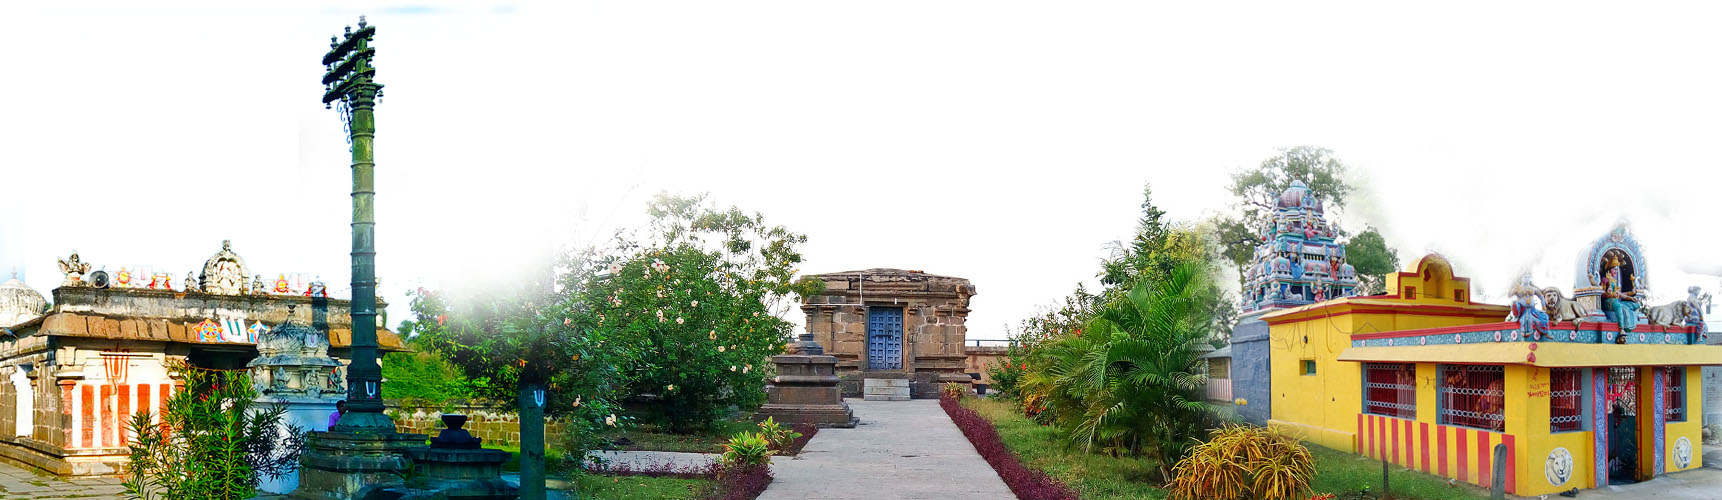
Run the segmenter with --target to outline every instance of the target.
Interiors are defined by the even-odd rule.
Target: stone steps
[[[863,383],[863,392],[864,400],[871,401],[909,401],[911,396],[909,380],[905,379],[884,379],[866,378]]]

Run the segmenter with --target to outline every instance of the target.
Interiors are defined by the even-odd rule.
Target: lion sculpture
[[[1549,314],[1549,319],[1552,323],[1577,321],[1589,315],[1581,303],[1563,296],[1559,290],[1553,287],[1547,287],[1542,290],[1545,310]]]

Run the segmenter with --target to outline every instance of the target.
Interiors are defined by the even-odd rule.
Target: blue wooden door
[[[870,307],[868,313],[868,335],[869,357],[868,368],[875,370],[892,370],[901,369],[902,354],[903,312],[902,308],[890,307]]]

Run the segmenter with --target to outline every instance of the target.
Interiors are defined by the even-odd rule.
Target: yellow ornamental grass
[[[1238,425],[1229,425],[1211,431],[1210,440],[1193,447],[1190,454],[1174,467],[1172,480],[1168,486],[1173,500],[1224,500],[1253,499],[1270,500],[1303,498],[1315,473],[1314,456],[1294,437],[1270,428]]]

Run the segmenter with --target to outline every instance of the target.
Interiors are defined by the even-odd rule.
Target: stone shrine
[[[240,369],[259,356],[258,340],[293,318],[300,336],[317,338],[301,344],[324,361],[268,371],[270,384],[281,383],[285,389],[269,389],[277,396],[308,394],[316,387],[338,387],[345,375],[352,337],[348,301],[297,294],[254,294],[238,288],[212,287],[225,293],[174,290],[157,280],[156,289],[140,283],[127,288],[76,257],[60,260],[67,279],[52,294],[52,307],[43,312],[40,296],[20,283],[0,284],[0,296],[19,297],[12,306],[0,302],[0,317],[28,317],[0,334],[0,376],[10,383],[0,383],[0,460],[28,465],[58,475],[106,475],[120,472],[127,459],[125,422],[141,411],[159,412],[165,400],[184,387],[163,367],[175,361],[209,369]],[[405,351],[399,336],[381,329],[379,336],[383,351]],[[228,245],[202,266],[241,263]],[[240,268],[228,266],[232,276],[239,276]],[[306,430],[321,430],[322,420]],[[340,398],[336,389],[323,396]]]
[[[872,384],[874,395],[882,399],[937,398],[941,383],[970,384],[972,380],[965,372],[966,317],[975,288],[967,279],[934,275],[915,270],[872,269],[807,276],[825,282],[825,292],[804,298],[802,309],[806,314],[806,326],[816,342],[826,347],[825,352],[836,359],[835,371],[844,397],[862,396],[864,384]]]

